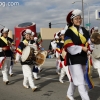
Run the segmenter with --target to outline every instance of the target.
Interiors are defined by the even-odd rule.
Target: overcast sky
[[[14,27],[19,24],[26,22],[35,22],[36,24],[36,28],[37,32],[40,32],[40,28],[49,27],[49,22],[53,23],[51,24],[56,24],[56,25],[52,25],[52,27],[65,27],[66,23],[66,16],[68,13],[69,12],[74,9],[82,9],[82,5],[81,0],[0,0],[0,24],[1,24],[5,26],[14,31]],[[91,27],[96,26],[100,27],[100,20],[96,20],[95,17],[95,11],[96,9],[100,9],[100,0],[83,0],[84,2],[84,22],[85,20],[84,25],[87,23],[88,19],[88,7],[90,10],[90,19]],[[8,2],[14,2],[12,3],[18,2],[18,5],[12,7],[8,5]],[[73,4],[71,3],[75,1],[80,1]],[[55,23],[63,23],[61,24],[57,24]],[[3,5],[5,2],[6,6]],[[2,28],[1,25],[0,28]],[[88,4],[89,6],[86,5]]]

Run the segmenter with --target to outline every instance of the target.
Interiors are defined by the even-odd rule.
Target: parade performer
[[[58,44],[57,42],[56,55],[59,60],[59,67],[61,68],[61,72],[59,77],[59,81],[62,83],[63,83],[63,79],[65,75],[67,75],[69,82],[71,79],[68,69],[68,66],[65,66],[64,62],[66,53],[63,52],[65,51],[63,47],[64,45],[64,38],[65,30],[61,30],[59,37],[60,38]]]
[[[13,68],[14,64],[13,60],[15,59],[14,56],[15,54],[14,53],[16,52],[12,51],[11,52],[11,59],[9,71],[9,74],[12,78],[13,74]]]
[[[60,74],[61,69],[60,66],[60,60],[58,56],[59,52],[58,54],[57,47],[58,42],[59,43],[60,38],[59,37],[60,35],[60,31],[59,31],[54,34],[54,35],[56,46],[55,52],[56,58],[56,72],[59,76]]]
[[[5,29],[4,27],[1,31],[0,44],[0,67],[2,70],[3,78],[3,82],[7,83],[6,84],[6,86],[9,82],[8,77],[8,70],[10,66],[11,58],[11,46],[13,42],[14,41],[10,38],[8,36],[9,29],[5,27]]]
[[[54,37],[50,42],[49,49],[48,47],[48,52],[52,52],[54,55],[56,47],[56,46],[59,39],[59,36],[57,35],[58,33],[57,31],[54,35]]]
[[[84,77],[84,72],[86,72],[90,71],[88,69],[88,59],[87,54],[88,50],[87,46],[86,46],[89,39],[89,33],[85,28],[80,26],[82,22],[82,15],[81,17],[82,13],[81,10],[76,9],[72,11],[68,14],[66,19],[68,24],[69,24],[69,27],[65,33],[65,36],[64,47],[67,52],[67,57],[66,55],[67,63],[66,63],[69,67],[70,72],[72,79],[72,80],[69,85],[67,93],[67,98],[70,100],[74,100],[73,94],[74,94],[75,87],[77,86],[78,88],[79,93],[82,99],[83,100],[90,100],[89,95],[88,97],[88,93],[85,86],[85,80],[86,78],[87,83],[91,86],[88,88],[92,88],[92,84],[89,79],[88,74],[89,73],[85,73],[85,78]]]
[[[100,43],[98,44],[93,44],[94,48],[92,54],[92,58],[93,68],[97,69],[99,77],[100,79],[100,58],[99,60],[100,56],[99,53],[100,55]],[[92,35],[91,33],[91,37],[93,37],[93,35],[98,34],[96,33],[100,34],[98,30],[98,27],[94,27],[91,29]],[[94,38],[95,40],[97,39],[95,38]]]
[[[33,32],[32,31],[31,41],[30,39],[30,44],[33,44],[31,47],[35,48],[36,51],[38,51],[39,45],[37,41],[37,37],[34,37],[35,33]],[[40,79],[40,75],[39,77],[38,74],[40,71],[41,70],[39,66],[34,65],[32,70],[34,79],[36,80]]]
[[[91,62],[91,67],[92,65],[91,69],[90,74],[91,72],[91,76],[92,78],[93,69],[94,71],[93,62],[93,54],[92,54],[95,46],[94,43],[93,44],[90,38],[88,42],[89,43],[89,47],[91,51],[90,54],[88,51],[88,58],[89,58]],[[90,33],[90,37],[92,37],[92,35],[96,32],[98,32],[98,27],[93,27],[92,29],[91,27]]]
[[[54,35],[54,39],[51,40],[50,43],[48,51],[48,55],[52,54],[54,58],[55,56],[56,58],[56,72],[59,76],[60,74],[60,69],[59,64],[59,60],[56,55],[57,42],[58,43],[59,42],[59,38],[58,34],[60,34],[60,30],[58,33],[57,31]]]
[[[34,91],[37,89],[37,86],[35,86],[32,73],[32,68],[33,64],[32,66],[30,62],[30,64],[25,61],[26,62],[22,62],[21,60],[22,69],[24,78],[23,82],[23,86],[26,88],[29,88],[29,86],[33,89],[31,90]],[[18,47],[16,51],[17,53],[16,52],[16,57],[15,62],[18,62],[20,60],[23,50],[29,43],[31,37],[32,31],[29,29],[25,29],[27,30],[23,30],[22,33],[23,35],[24,33],[24,37],[25,39],[21,42],[20,42]],[[26,52],[27,54],[27,51]],[[29,85],[28,84],[29,82]]]

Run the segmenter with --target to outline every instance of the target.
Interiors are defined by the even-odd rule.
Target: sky
[[[61,28],[65,27],[66,23],[66,17],[67,15],[71,10],[78,9],[82,10],[82,0],[0,0],[0,24],[7,27],[14,32],[14,28],[18,25],[25,22],[32,22],[36,23],[36,31],[39,32],[40,32],[40,28],[48,28],[49,26],[49,22],[51,22],[51,24],[55,24],[50,27],[57,28]],[[100,27],[100,20],[96,20],[95,17],[95,11],[96,9],[100,9],[100,0],[83,0],[84,2],[84,27],[88,22],[88,11],[89,9],[90,17],[90,21],[91,25],[90,28],[96,26]],[[11,5],[8,5],[8,3],[12,3],[12,7]],[[0,26],[0,30],[2,27],[3,26]],[[73,5],[72,2],[75,2]]]

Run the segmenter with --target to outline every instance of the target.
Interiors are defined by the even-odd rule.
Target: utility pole
[[[84,26],[84,11],[83,4],[83,0],[82,1],[82,9],[83,21],[83,28]]]

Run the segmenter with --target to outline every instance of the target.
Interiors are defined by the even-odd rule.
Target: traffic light
[[[49,24],[49,28],[51,28],[51,21]]]

